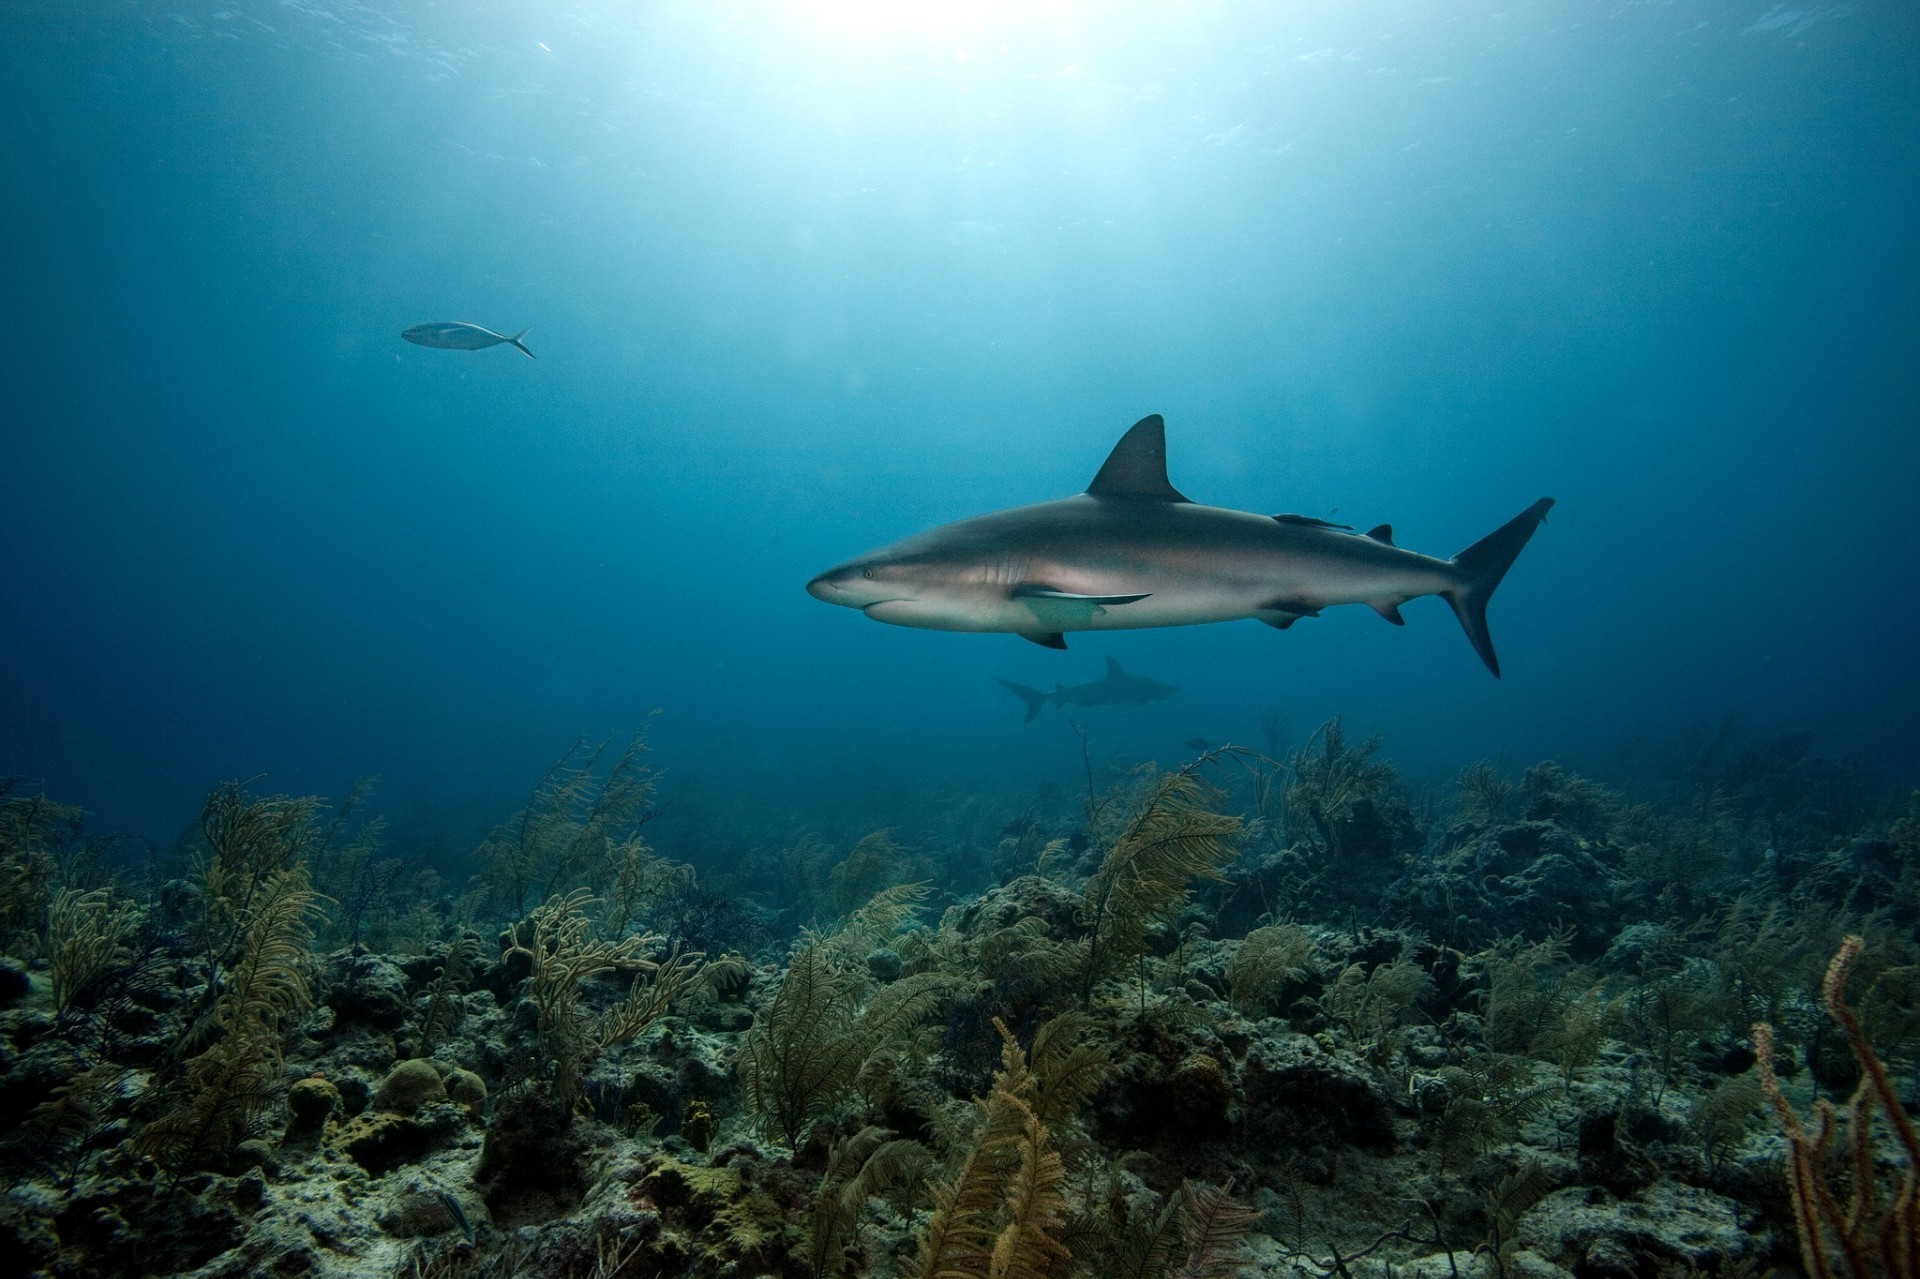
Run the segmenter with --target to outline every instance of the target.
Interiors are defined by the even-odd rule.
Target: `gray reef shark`
[[[1049,702],[1057,706],[1143,705],[1170,697],[1180,691],[1175,687],[1149,678],[1126,673],[1115,658],[1108,656],[1106,660],[1106,671],[1101,679],[1070,686],[1056,684],[1053,692],[1043,692],[1008,680],[995,678],[997,682],[1026,702],[1025,722],[1032,722]]]
[[[1163,418],[1154,414],[1139,421],[1120,440],[1084,494],[983,515],[931,529],[831,568],[808,583],[809,592],[821,600],[861,610],[876,621],[926,629],[1014,633],[1047,647],[1064,648],[1066,631],[1160,627],[1254,618],[1281,629],[1337,604],[1365,603],[1392,624],[1404,624],[1398,606],[1417,596],[1438,595],[1450,604],[1479,656],[1496,677],[1500,670],[1485,620],[1487,602],[1552,505],[1551,497],[1539,501],[1449,561],[1396,548],[1389,524],[1360,533],[1304,515],[1269,516],[1193,503],[1171,485],[1166,474]]]

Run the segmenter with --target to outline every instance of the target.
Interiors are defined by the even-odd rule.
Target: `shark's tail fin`
[[[995,677],[996,681],[1026,702],[1026,714],[1023,722],[1031,723],[1044,707],[1051,695],[1013,682]]]
[[[530,326],[511,336],[507,340],[529,358],[536,358],[532,352],[527,348],[521,340],[526,332],[530,331]]]
[[[1496,678],[1501,674],[1487,625],[1485,608],[1491,596],[1554,503],[1553,498],[1542,498],[1517,516],[1454,557],[1452,562],[1462,573],[1461,583],[1442,593],[1453,608],[1477,653]]]

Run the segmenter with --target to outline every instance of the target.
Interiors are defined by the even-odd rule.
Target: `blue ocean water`
[[[9,553],[0,625],[0,775],[25,774],[114,827],[168,842],[218,779],[334,796],[372,772],[400,829],[453,840],[502,817],[574,737],[622,734],[653,710],[660,765],[750,797],[831,785],[1015,786],[1080,768],[1080,746],[1057,711],[1030,724],[993,676],[1043,687],[1095,678],[1107,656],[1182,689],[1168,702],[1086,716],[1101,752],[1173,760],[1190,739],[1255,743],[1271,707],[1297,738],[1336,713],[1415,773],[1558,755],[1602,772],[1657,768],[1662,744],[1731,713],[1905,778],[1917,768],[1913,490],[1920,473],[1920,11],[1910,4],[1262,3],[600,3],[14,0],[0,50],[6,366],[0,529]],[[932,523],[1081,490],[1129,423],[1165,414],[1173,482],[1201,502],[1394,527],[1401,545],[1447,556],[1546,494],[1559,502],[1490,609],[1506,678],[1486,674],[1441,601],[1414,601],[1404,630],[1350,607],[1279,633],[1254,623],[1069,637],[1070,649],[881,626],[804,594],[813,572]],[[430,351],[399,340],[408,324],[452,318],[518,331],[535,353]]]

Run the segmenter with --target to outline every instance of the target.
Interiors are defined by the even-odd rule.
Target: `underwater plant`
[[[55,895],[48,909],[45,951],[48,960],[56,1017],[66,1011],[75,994],[107,969],[128,955],[128,942],[141,923],[142,913],[135,903],[120,897],[111,887],[84,892],[67,887]]]
[[[21,1135],[34,1146],[41,1164],[52,1166],[70,1194],[85,1165],[92,1141],[110,1122],[110,1107],[131,1072],[114,1063],[101,1063],[78,1073],[56,1088],[50,1098],[30,1111],[21,1127]]]
[[[1755,1074],[1747,1073],[1723,1081],[1703,1096],[1696,1098],[1688,1109],[1687,1124],[1700,1143],[1709,1177],[1715,1176],[1724,1162],[1745,1135],[1765,1100],[1762,1085]]]
[[[1183,1180],[1156,1212],[1140,1213],[1126,1196],[1110,1193],[1096,1215],[1074,1223],[1064,1238],[1087,1271],[1127,1279],[1227,1279],[1247,1268],[1240,1249],[1241,1240],[1262,1220],[1262,1214],[1232,1198],[1232,1180],[1221,1188]]]
[[[1237,1011],[1251,1015],[1263,1015],[1270,1011],[1272,1001],[1282,983],[1304,976],[1312,963],[1314,952],[1313,940],[1305,927],[1297,924],[1265,925],[1249,933],[1237,947],[1226,971],[1230,1002]]]
[[[1837,1151],[1841,1125],[1835,1106],[1824,1098],[1815,1103],[1811,1133],[1783,1092],[1773,1066],[1774,1028],[1763,1022],[1752,1027],[1760,1084],[1788,1139],[1787,1178],[1803,1263],[1812,1279],[1910,1279],[1920,1272],[1920,1137],[1846,995],[1848,980],[1866,945],[1859,935],[1849,935],[1832,958],[1822,988],[1822,1003],[1840,1028],[1861,1069],[1861,1079],[1845,1109],[1846,1143]],[[1852,1184],[1840,1189],[1829,1177],[1836,1154],[1845,1162]],[[1885,1128],[1886,1138],[1876,1136],[1876,1125]]]
[[[1573,935],[1570,928],[1528,945],[1513,939],[1497,944],[1481,956],[1487,988],[1486,1043],[1496,1052],[1519,1053],[1556,1064],[1569,1091],[1576,1071],[1594,1060],[1620,1016],[1620,1001],[1609,997],[1606,986],[1584,967],[1568,963],[1567,943]]]
[[[1235,837],[1242,831],[1240,819],[1215,811],[1224,794],[1199,773],[1231,748],[1205,754],[1176,770],[1153,778],[1151,789],[1086,885],[1081,915],[1087,931],[1081,993],[1082,1005],[1090,1005],[1096,982],[1145,952],[1148,926],[1175,914],[1186,902],[1189,883],[1197,877],[1220,878],[1220,867],[1236,853]]]
[[[1291,777],[1284,797],[1289,818],[1304,820],[1306,833],[1316,840],[1323,851],[1337,858],[1343,852],[1342,824],[1360,803],[1380,797],[1399,777],[1392,765],[1374,758],[1380,744],[1378,735],[1354,746],[1345,735],[1342,719],[1337,716],[1319,726],[1289,762]]]
[[[1486,1240],[1473,1251],[1475,1256],[1486,1256],[1495,1279],[1504,1279],[1510,1272],[1515,1246],[1515,1231],[1519,1218],[1553,1189],[1542,1163],[1530,1158],[1496,1183],[1485,1195],[1485,1210],[1488,1227]]]
[[[1511,805],[1514,789],[1513,782],[1490,761],[1481,760],[1462,768],[1456,780],[1456,813],[1458,820],[1476,827],[1490,826],[1504,819]]]
[[[238,783],[226,783],[211,792],[202,807],[199,826],[209,853],[200,869],[197,902],[199,912],[189,931],[207,963],[206,985],[198,1011],[202,1015],[221,997],[229,974],[253,940],[258,913],[296,887],[311,894],[309,906],[316,923],[322,918],[304,859],[318,836],[314,823],[321,803],[317,797],[271,796],[252,800]]]
[[[531,968],[526,988],[538,1011],[537,1027],[542,1050],[553,1064],[556,1094],[564,1113],[571,1114],[584,1096],[584,1080],[600,1052],[633,1038],[664,1013],[698,976],[704,956],[673,949],[663,961],[645,957],[660,938],[635,934],[611,941],[595,937],[588,908],[601,903],[581,887],[535,908],[526,924],[506,933],[503,954],[525,956]],[[627,998],[595,1017],[582,1008],[582,985],[592,976],[616,970],[633,970],[636,974]]]
[[[337,905],[324,926],[324,944],[329,948],[366,944],[375,951],[387,949],[390,929],[399,913],[402,901],[420,896],[407,891],[413,867],[407,859],[390,853],[382,856],[383,817],[364,817],[364,808],[377,780],[369,776],[360,778],[319,827],[306,857],[316,888]]]
[[[1534,1083],[1534,1067],[1524,1058],[1510,1054],[1489,1052],[1472,1055],[1459,1065],[1442,1066],[1436,1076],[1445,1087],[1447,1100],[1440,1114],[1432,1120],[1429,1131],[1445,1165],[1464,1153],[1486,1151],[1516,1136],[1522,1125],[1547,1110],[1551,1086]]]
[[[33,953],[22,944],[38,940],[47,913],[51,885],[59,874],[62,854],[77,844],[86,816],[80,808],[47,799],[43,793],[20,793],[21,778],[0,776],[0,953],[25,955]]]
[[[585,888],[596,898],[607,891],[614,848],[652,817],[658,776],[647,764],[647,728],[643,723],[602,774],[601,766],[612,742],[576,742],[547,772],[516,816],[490,833],[475,854],[481,868],[476,881],[491,902],[521,919],[533,903],[545,902],[574,888]]]
[[[189,1032],[187,1043],[213,1041],[189,1061],[160,1093],[170,1100],[163,1112],[136,1135],[135,1149],[175,1174],[220,1161],[283,1096],[282,1053],[284,1032],[313,1006],[309,976],[314,930],[323,912],[303,866],[279,867],[249,881],[250,889],[243,910],[228,909],[248,922],[210,1010]],[[287,811],[272,801],[260,801],[251,817],[242,810],[230,814],[245,825],[258,821],[272,832]],[[238,846],[249,848],[274,847],[274,842],[248,840]]]
[[[883,828],[869,833],[860,839],[846,858],[831,869],[829,877],[834,918],[844,918],[881,891],[902,879],[904,849],[893,837],[892,830]]]
[[[868,980],[833,939],[806,941],[797,949],[777,990],[756,1014],[753,1024],[740,1040],[737,1065],[747,1105],[767,1131],[797,1150],[813,1125],[852,1092],[864,1066],[890,1039],[912,1028],[929,1015],[943,997],[949,979],[932,973],[903,977],[865,999]]]
[[[1035,1083],[1024,1052],[1002,1023],[995,1024],[1003,1039],[1002,1064],[988,1096],[980,1104],[977,1132],[955,1175],[934,1187],[934,1211],[921,1235],[915,1274],[921,1279],[1042,1279],[1070,1260],[1070,1253],[1060,1238],[1065,1224],[1064,1165],[1060,1153],[1051,1147],[1049,1130],[1030,1106]]]
[[[848,1253],[858,1246],[860,1215],[870,1197],[886,1197],[904,1206],[912,1201],[933,1168],[933,1155],[920,1142],[894,1137],[890,1130],[870,1125],[835,1144],[829,1154],[826,1168],[811,1201],[808,1225],[808,1271],[818,1279],[844,1274]]]
[[[698,892],[697,876],[692,866],[670,861],[654,852],[637,831],[609,847],[607,859],[612,871],[610,884],[607,889],[603,926],[608,935],[620,937],[645,913],[664,900]]]
[[[447,945],[439,969],[429,989],[428,1005],[422,1016],[412,1055],[418,1058],[430,1057],[435,1047],[449,1037],[458,1026],[463,1014],[460,996],[473,978],[473,966],[480,954],[480,939],[468,932]]]
[[[1385,1066],[1396,1049],[1403,1027],[1408,1023],[1419,1001],[1432,990],[1432,979],[1423,969],[1402,956],[1368,969],[1356,962],[1342,970],[1319,999],[1320,1005],[1351,1046],[1377,1066]]]

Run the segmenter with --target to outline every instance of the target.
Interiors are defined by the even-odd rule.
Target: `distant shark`
[[[1102,678],[1082,684],[1067,686],[1057,684],[1051,693],[1043,692],[1003,679],[995,680],[1023,700],[1027,708],[1024,722],[1032,722],[1049,702],[1057,706],[1143,705],[1170,697],[1180,691],[1173,686],[1148,678],[1127,673],[1112,656],[1106,657],[1106,672]]]
[[[1497,678],[1500,672],[1484,613],[1489,599],[1554,502],[1543,499],[1448,561],[1396,548],[1389,524],[1361,533],[1304,515],[1268,516],[1193,503],[1171,485],[1166,474],[1163,418],[1154,414],[1136,423],[1120,440],[1084,494],[989,514],[938,527],[848,561],[813,578],[807,590],[821,600],[859,609],[878,622],[929,629],[1015,633],[1049,648],[1065,648],[1065,631],[1159,627],[1255,618],[1282,630],[1333,605],[1364,603],[1394,625],[1404,624],[1398,606],[1415,597],[1436,594],[1449,602],[1479,657]]]

